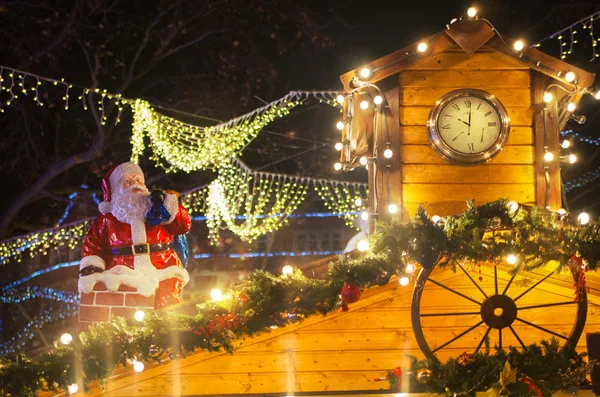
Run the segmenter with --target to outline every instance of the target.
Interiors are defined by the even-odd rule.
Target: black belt
[[[147,254],[151,253],[156,252],[166,251],[175,249],[173,243],[162,243],[158,244],[143,244],[111,249],[110,252],[113,256],[122,256]]]

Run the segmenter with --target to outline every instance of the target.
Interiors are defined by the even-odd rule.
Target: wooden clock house
[[[412,217],[421,203],[431,215],[451,215],[464,211],[467,198],[481,203],[507,198],[523,204],[542,206],[557,210],[562,207],[559,148],[559,133],[573,114],[573,108],[593,83],[595,76],[532,48],[522,48],[523,44],[500,35],[489,22],[481,19],[464,19],[447,26],[446,30],[340,76],[345,89],[342,163],[347,170],[359,166],[361,157],[368,159],[370,191],[370,212],[381,219],[388,216],[387,205],[394,204],[401,209],[403,218]]]

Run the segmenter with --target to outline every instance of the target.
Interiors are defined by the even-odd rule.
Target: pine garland
[[[405,391],[401,384],[407,384],[411,393],[426,392],[452,397],[464,396],[471,397],[477,392],[488,391],[489,396],[521,397],[534,396],[549,397],[560,390],[570,394],[576,394],[581,385],[589,384],[586,378],[596,364],[596,361],[585,362],[585,353],[577,353],[572,350],[561,350],[556,339],[549,341],[543,341],[539,344],[532,344],[521,350],[511,347],[509,351],[497,350],[493,353],[487,352],[470,354],[464,353],[443,363],[431,360],[420,360],[411,356],[411,370],[403,375],[401,370],[388,371],[387,379],[390,383],[390,391]],[[426,371],[427,377],[420,376]]]
[[[518,270],[530,270],[553,260],[563,268],[583,263],[594,270],[600,260],[600,225],[570,226],[554,213],[536,208],[515,208],[504,200],[478,206],[469,203],[466,213],[434,222],[421,208],[413,221],[406,223],[395,221],[380,226],[370,242],[371,250],[358,256],[344,255],[331,264],[323,279],[308,279],[297,269],[290,275],[274,275],[260,270],[252,272],[247,282],[237,290],[228,292],[222,301],[208,301],[198,306],[198,315],[190,316],[159,312],[148,315],[142,324],[129,320],[119,319],[92,327],[69,345],[47,354],[37,363],[23,356],[0,361],[0,390],[15,396],[33,395],[42,390],[64,389],[81,378],[84,388],[91,382],[99,380],[101,386],[114,369],[133,360],[160,361],[166,355],[173,359],[198,349],[233,352],[236,340],[300,321],[307,316],[328,313],[348,306],[340,298],[341,288],[350,283],[364,289],[374,285],[385,285],[392,275],[405,276],[405,264],[416,261],[424,266],[452,266],[457,259],[499,262],[510,253],[518,255],[522,264]],[[488,365],[490,358],[476,355],[477,365]],[[512,362],[518,370],[537,380],[527,369]],[[549,367],[548,373],[556,374],[560,368]],[[538,355],[531,355],[530,360],[543,359]],[[505,357],[498,351],[496,360]]]

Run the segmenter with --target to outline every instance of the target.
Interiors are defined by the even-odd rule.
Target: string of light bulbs
[[[560,53],[560,58],[564,59],[573,52],[575,46],[579,41],[577,38],[579,28],[588,32],[591,41],[592,55],[591,62],[600,57],[600,55],[596,48],[600,42],[600,38],[596,38],[594,32],[594,24],[600,17],[600,12],[596,12],[579,20],[568,26],[545,37],[531,46],[540,48],[541,44],[549,40],[557,39]]]
[[[587,136],[580,135],[579,133],[572,130],[564,130],[566,131],[561,131],[561,135],[564,136],[571,137],[572,139],[576,139],[582,142],[597,146],[600,146],[600,138],[598,138]]]
[[[565,181],[563,187],[566,193],[568,192],[586,185],[593,182],[597,181],[600,177],[600,167],[596,168],[596,169],[589,171],[585,173],[581,176],[570,181]]]

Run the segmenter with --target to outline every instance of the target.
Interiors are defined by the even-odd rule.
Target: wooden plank
[[[422,87],[401,87],[401,103],[406,106],[432,106],[444,95],[454,90],[454,88]],[[518,106],[527,107],[531,106],[531,92],[527,86],[522,88],[504,89],[488,89],[487,92],[497,97],[502,102],[505,107],[509,107]]]
[[[476,199],[480,202],[489,202],[494,201],[500,198],[506,198],[520,202],[530,202],[534,200],[535,194],[534,186],[529,184],[491,184],[487,185],[475,184],[404,184],[404,203],[418,203],[425,202],[432,203],[452,201],[464,201],[467,199]]]
[[[492,163],[474,167],[467,167],[443,164],[439,165],[412,164],[403,166],[403,183],[442,183],[452,181],[460,181],[460,183],[480,183],[491,184],[514,183],[520,184],[523,183],[534,184],[534,169],[533,165],[504,165]]]
[[[401,125],[412,125],[425,126],[431,109],[429,106],[412,106],[408,107],[402,106],[400,109],[400,119]],[[532,126],[533,109],[528,107],[513,107],[511,108],[507,108],[507,112],[510,118],[511,126]]]
[[[429,145],[404,145],[400,147],[400,154],[403,160],[404,164],[452,164],[445,160]],[[490,160],[489,164],[533,164],[533,147],[529,146],[506,146],[497,156]]]
[[[420,144],[430,144],[425,125],[421,125],[417,126],[401,126],[401,133],[402,139],[401,144],[405,145]],[[511,126],[509,136],[507,143],[507,146],[514,145],[533,145],[534,141],[533,129],[529,126]]]
[[[489,89],[490,88],[510,88],[512,87],[522,89],[530,86],[530,75],[528,70],[516,70],[512,71],[500,70],[411,70],[404,70],[399,75],[399,82],[401,87],[418,87],[429,88],[433,87],[440,88],[444,87],[460,89],[461,88]]]
[[[494,51],[483,49],[469,56],[463,52],[446,52],[421,61],[407,68],[411,70],[436,70],[440,69],[451,70],[459,69],[468,70],[478,70],[482,69],[491,70],[511,70],[515,69],[528,70],[528,66],[512,58]]]
[[[113,397],[150,396],[169,396],[180,395],[184,396],[201,395],[244,394],[273,393],[285,393],[333,390],[340,391],[363,390],[376,390],[387,387],[381,382],[375,382],[374,378],[386,375],[381,370],[376,371],[336,372],[310,372],[268,373],[264,374],[256,373],[250,373],[218,375],[212,374],[206,375],[172,376],[162,376],[150,379],[140,384],[124,387],[109,394]]]

